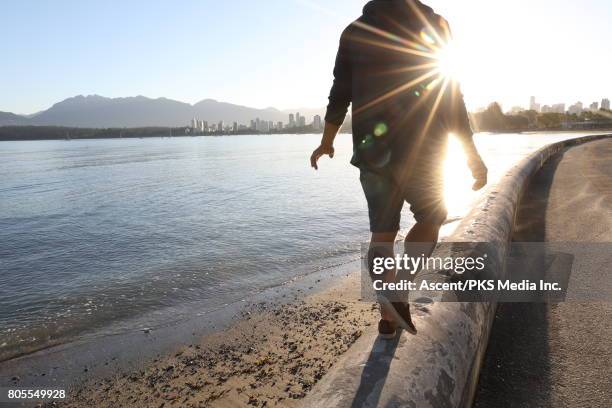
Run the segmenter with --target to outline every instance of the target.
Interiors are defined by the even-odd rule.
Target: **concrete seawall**
[[[404,333],[392,341],[379,340],[375,330],[368,330],[362,337],[315,387],[302,405],[306,407],[446,407],[471,407],[497,304],[490,303],[428,302],[420,298],[413,308],[419,333],[416,337]],[[477,256],[485,251],[489,257],[486,274],[494,278],[505,279],[506,272],[503,260],[508,250],[519,202],[531,179],[550,158],[572,146],[612,136],[605,135],[578,138],[549,145],[531,154],[512,169],[486,194],[463,220],[447,241],[481,243],[452,251],[453,256]],[[416,279],[447,281],[452,278],[446,274],[431,272]],[[447,256],[438,252],[437,256]]]

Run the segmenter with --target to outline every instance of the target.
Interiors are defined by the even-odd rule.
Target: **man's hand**
[[[318,148],[314,150],[312,154],[310,159],[311,167],[318,171],[318,167],[317,163],[320,157],[324,155],[329,155],[330,159],[334,157],[334,149],[333,145],[327,145],[321,144]]]
[[[477,191],[483,188],[487,183],[487,178],[488,170],[486,166],[479,156],[477,159],[470,161],[469,166],[473,177],[475,181],[472,187],[473,191]]]
[[[334,140],[341,126],[326,121],[322,139],[319,147],[315,149],[311,156],[310,160],[311,166],[316,170],[318,170],[318,167],[317,163],[320,157],[324,155],[329,155],[330,158],[333,158],[334,154],[334,148],[333,146]]]

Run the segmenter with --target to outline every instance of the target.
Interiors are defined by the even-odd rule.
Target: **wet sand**
[[[94,380],[70,392],[71,399],[47,406],[74,407],[122,407],[127,406],[150,407],[175,407],[295,406],[338,359],[362,334],[363,330],[374,327],[378,318],[378,306],[359,300],[360,285],[358,273],[342,279],[337,285],[287,304],[260,303],[245,311],[237,323],[226,330],[208,335],[167,355],[158,357],[140,369],[119,373],[110,377]]]

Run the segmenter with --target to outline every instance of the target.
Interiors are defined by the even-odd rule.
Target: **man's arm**
[[[472,134],[469,137],[462,140],[463,147],[467,157],[470,170],[475,181],[472,188],[475,191],[482,189],[487,183],[488,170],[484,162],[478,152],[473,140]]]
[[[317,162],[320,157],[324,155],[329,155],[332,159],[334,154],[333,142],[345,118],[352,99],[352,69],[349,56],[349,52],[347,48],[346,30],[341,37],[333,73],[334,75],[334,81],[330,91],[329,100],[325,117],[325,127],[322,140],[320,145],[312,154],[310,159],[312,168],[318,169]]]
[[[464,100],[457,83],[451,84],[452,89],[449,102],[451,106],[449,110],[450,115],[449,122],[449,129],[460,141],[467,157],[468,165],[475,181],[473,186],[473,190],[479,190],[487,184],[487,178],[488,170],[481,157],[473,141],[473,134]]]
[[[341,126],[345,118],[350,104],[352,100],[352,68],[350,58],[350,51],[348,45],[349,27],[341,35],[333,72],[334,78],[333,84],[330,91],[329,100],[325,117],[325,121],[334,125]]]
[[[476,191],[484,187],[487,183],[487,176],[488,170],[476,148],[473,139],[473,132],[469,121],[469,117],[459,85],[456,81],[452,80],[449,89],[446,93],[446,101],[448,110],[447,125],[449,129],[460,141],[467,157],[468,165],[475,181],[472,188]],[[444,35],[448,44],[452,38],[450,26],[447,20],[440,16],[440,24],[441,31]]]

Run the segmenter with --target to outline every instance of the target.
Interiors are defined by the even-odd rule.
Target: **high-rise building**
[[[291,128],[295,127],[295,118],[293,113],[289,114],[289,128]]]
[[[217,128],[219,132],[222,132],[224,129],[224,121],[219,121]]]
[[[207,121],[202,121],[202,126],[203,132],[208,132],[209,130],[209,125]]]
[[[565,113],[565,104],[563,103],[559,103],[561,104],[556,104],[552,105],[552,112],[561,114]]]
[[[538,112],[540,112],[540,104],[537,103],[536,100],[535,96],[531,96],[530,101],[529,109]]]
[[[198,126],[198,119],[194,117],[191,121],[191,128],[195,130],[197,130]]]
[[[251,120],[250,123],[250,129],[254,131],[257,130],[256,120],[255,122],[255,120]]]
[[[314,131],[318,131],[321,130],[322,126],[322,122],[321,117],[320,115],[315,115],[313,119],[313,129]]]
[[[301,116],[299,112],[297,112],[295,118],[296,122],[296,126],[300,127],[301,125]]]
[[[598,111],[599,109],[599,104],[598,102],[594,102],[590,104],[589,109],[592,111]]]
[[[300,127],[305,127],[306,125],[306,118],[304,116],[300,116],[299,118],[298,125]]]
[[[601,102],[601,109],[610,110],[610,100],[606,98],[603,98]]]
[[[238,131],[238,123],[235,121],[234,120],[232,129],[234,132]]]
[[[568,113],[570,114],[574,114],[578,115],[582,113],[583,109],[583,105],[582,102],[577,102],[576,104],[572,105],[568,108]]]
[[[279,130],[283,130],[283,123],[284,122],[281,121],[277,122],[277,126],[276,129]]]

